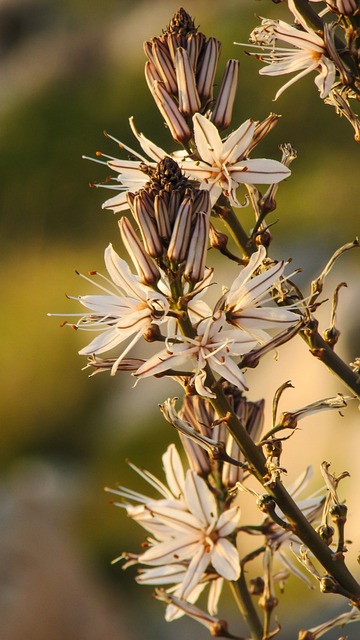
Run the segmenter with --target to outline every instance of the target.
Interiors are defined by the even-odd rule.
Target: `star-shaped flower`
[[[310,29],[305,21],[296,9],[293,3],[289,1],[289,7],[301,26],[292,26],[281,20],[263,19],[261,26],[254,29],[250,36],[253,46],[263,52],[255,55],[267,65],[259,70],[261,75],[275,76],[295,72],[296,74],[278,90],[275,96],[275,100],[291,85],[299,79],[313,71],[318,71],[315,81],[320,93],[320,98],[325,98],[329,93],[335,81],[336,69],[328,54],[324,40],[319,34]],[[278,46],[277,41],[292,45],[291,47]]]
[[[291,173],[289,169],[279,161],[267,159],[248,159],[248,154],[255,144],[254,141],[258,122],[251,120],[246,121],[226,138],[222,140],[216,126],[203,115],[196,113],[193,117],[193,124],[195,144],[201,160],[199,162],[186,158],[180,165],[185,173],[199,180],[204,188],[210,191],[213,206],[223,192],[229,200],[231,205],[237,207],[244,206],[237,200],[236,191],[240,184],[275,184],[287,178]]]
[[[127,514],[151,534],[145,551],[140,555],[126,554],[122,556],[128,561],[125,566],[137,563],[145,566],[138,578],[139,583],[162,585],[172,584],[171,591],[180,599],[195,602],[207,582],[213,581],[215,585],[213,589],[211,609],[216,611],[217,601],[221,590],[222,582],[221,578],[232,581],[238,579],[240,574],[239,555],[233,542],[240,516],[239,506],[221,510],[212,491],[203,479],[191,470],[184,472],[179,455],[174,445],[170,445],[163,457],[163,464],[168,487],[147,471],[130,466],[160,493],[161,499],[155,499],[122,487],[109,491],[121,497],[121,502],[115,504],[126,509]],[[167,620],[182,614],[173,607],[167,613]]]
[[[236,198],[236,190],[240,184],[275,184],[290,176],[291,171],[279,161],[268,159],[248,159],[248,154],[271,127],[265,127],[264,132],[259,122],[248,120],[226,138],[222,140],[216,126],[200,113],[193,115],[193,129],[197,155],[200,159],[190,156],[184,151],[176,151],[169,154],[136,130],[132,117],[129,122],[132,130],[147,158],[115,139],[120,148],[128,150],[137,159],[133,160],[124,160],[97,154],[109,160],[96,160],[108,166],[118,174],[117,178],[105,184],[94,185],[121,192],[103,203],[103,208],[113,210],[115,214],[128,209],[127,193],[141,189],[149,179],[147,173],[143,170],[144,164],[153,167],[167,156],[176,161],[187,177],[198,182],[199,188],[210,191],[212,206],[223,192],[232,205],[238,207],[244,206]]]
[[[266,249],[261,245],[257,252],[252,255],[247,266],[243,269],[234,281],[229,289],[217,303],[216,309],[221,309],[226,315],[227,321],[232,325],[249,333],[252,337],[260,342],[268,341],[271,336],[266,332],[270,329],[284,329],[299,321],[300,316],[287,308],[264,305],[264,299],[271,291],[283,273],[287,263],[285,261],[281,261],[257,275],[253,275],[263,264],[266,257]]]
[[[198,394],[207,397],[215,397],[214,393],[205,385],[206,377],[205,369],[207,364],[222,377],[241,389],[247,389],[244,375],[233,359],[248,352],[257,346],[257,342],[246,332],[239,329],[224,329],[226,322],[224,314],[218,312],[215,318],[211,317],[200,322],[197,327],[197,335],[193,338],[186,336],[178,336],[179,341],[156,354],[141,366],[135,374],[138,378],[142,378],[157,375],[170,369],[179,369],[193,371],[191,380]]]
[[[157,325],[167,320],[167,314],[169,306],[167,297],[161,293],[140,282],[139,277],[132,274],[126,262],[121,259],[110,244],[105,251],[105,264],[111,279],[104,278],[106,285],[104,286],[95,282],[84,276],[83,277],[91,282],[105,293],[101,295],[89,295],[73,297],[89,310],[90,314],[68,314],[76,317],[80,317],[76,324],[71,324],[70,326],[87,331],[100,332],[88,345],[79,351],[80,355],[92,356],[111,350],[129,338],[135,336],[112,364],[112,371],[114,375],[121,361],[149,327],[153,324]]]

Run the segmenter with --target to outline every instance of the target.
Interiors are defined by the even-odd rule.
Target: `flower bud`
[[[146,192],[144,192],[135,196],[133,207],[134,207],[134,211],[140,230],[146,252],[152,257],[154,258],[162,256],[163,252],[163,247],[159,236],[157,230],[155,222],[150,213],[149,209],[146,205]]]
[[[122,240],[133,262],[142,283],[152,286],[154,285],[160,280],[160,273],[156,265],[147,254],[136,235],[130,222],[126,217],[122,217],[119,222],[119,227]]]
[[[229,60],[227,63],[223,78],[214,109],[211,116],[211,120],[219,130],[225,129],[230,125],[232,116],[233,107],[235,99],[238,82],[239,62],[236,60]]]
[[[191,225],[192,221],[193,201],[192,197],[185,196],[178,210],[169,245],[167,254],[170,261],[179,263],[183,262],[186,258],[190,240]]]
[[[207,211],[198,213],[194,229],[192,232],[191,239],[188,251],[184,274],[186,279],[194,283],[196,283],[203,279],[204,275],[209,231],[209,215]]]
[[[204,101],[212,101],[214,80],[220,54],[221,43],[213,37],[210,37],[204,46],[202,56],[198,63],[197,78],[197,88],[200,98]]]
[[[181,144],[186,143],[191,137],[191,132],[189,127],[187,124],[185,119],[179,111],[175,102],[167,91],[163,83],[162,82],[154,81],[152,88],[152,93],[158,108],[169,128],[171,134],[175,141]]]
[[[179,108],[180,112],[186,116],[191,116],[195,113],[200,110],[201,104],[199,96],[197,91],[194,72],[192,67],[190,61],[187,51],[180,47],[177,49],[175,61],[176,75],[178,90]]]

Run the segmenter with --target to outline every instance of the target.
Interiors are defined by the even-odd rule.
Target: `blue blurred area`
[[[178,7],[178,1],[52,0],[1,0],[0,5],[0,142],[1,156],[0,229],[3,310],[0,316],[1,336],[1,475],[0,546],[3,550],[4,569],[0,575],[1,640],[95,640],[105,638],[179,638],[195,633],[198,639],[209,637],[206,631],[182,620],[169,627],[162,619],[162,606],[151,599],[151,589],[137,588],[130,570],[126,575],[118,566],[110,567],[111,558],[141,543],[141,534],[129,526],[123,513],[109,507],[101,486],[118,482],[140,488],[125,462],[126,458],[157,472],[161,466],[160,456],[174,436],[158,415],[157,405],[166,395],[179,393],[175,384],[132,388],[132,379],[100,375],[89,379],[77,352],[84,344],[84,336],[58,327],[60,320],[46,317],[47,312],[71,312],[77,309],[63,294],[77,295],[83,285],[73,271],[103,270],[103,250],[110,240],[120,250],[116,217],[100,208],[108,192],[87,187],[89,182],[105,180],[108,169],[81,159],[82,153],[93,157],[98,149],[115,156],[118,150],[103,135],[104,128],[126,143],[135,146],[127,118],[134,115],[137,128],[164,148],[174,148],[148,91],[143,74],[142,41],[160,33]],[[319,101],[312,77],[294,85],[276,104],[271,101],[282,79],[259,78],[257,61],[249,58],[232,41],[246,42],[260,15],[285,15],[285,8],[266,0],[224,0],[220,3],[197,0],[184,5],[205,33],[223,40],[221,69],[229,57],[241,59],[240,83],[233,123],[249,118],[262,119],[272,110],[284,115],[274,132],[262,143],[260,155],[280,158],[279,143],[290,141],[299,153],[291,179],[279,189],[278,210],[273,214],[274,254],[296,257],[296,266],[304,265],[308,280],[339,245],[353,239],[358,228],[360,191],[358,152],[350,127]],[[250,213],[243,211],[245,226],[251,226]]]

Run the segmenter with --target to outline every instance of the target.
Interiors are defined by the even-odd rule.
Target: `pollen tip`
[[[67,322],[65,321],[63,321],[60,323],[60,327],[63,327],[67,325]]]
[[[93,271],[88,271],[88,275],[93,276],[93,275],[97,275],[97,271],[91,270]]]
[[[102,152],[100,151],[96,151],[95,155],[98,157],[101,157],[102,156]]]

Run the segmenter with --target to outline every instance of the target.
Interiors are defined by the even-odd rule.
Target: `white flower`
[[[279,161],[267,159],[247,159],[248,152],[254,145],[254,139],[256,128],[258,123],[251,120],[246,121],[223,141],[216,126],[201,114],[197,113],[193,116],[194,138],[201,161],[196,161],[186,158],[180,165],[187,175],[198,179],[201,183],[201,187],[210,191],[213,206],[222,192],[229,200],[231,205],[237,207],[243,206],[236,197],[236,190],[240,184],[275,184],[288,177],[291,173],[289,169]]]
[[[247,266],[242,270],[229,289],[217,303],[216,308],[224,311],[228,322],[232,325],[249,333],[252,337],[260,342],[268,341],[271,336],[267,333],[267,329],[284,329],[299,321],[300,316],[287,308],[260,305],[266,295],[273,289],[275,284],[282,275],[287,263],[282,260],[272,267],[255,276],[255,271],[262,265],[266,255],[266,249],[261,245],[257,252],[252,255]]]
[[[292,26],[281,20],[262,19],[262,24],[251,33],[250,38],[256,48],[263,52],[255,55],[268,66],[260,68],[260,74],[271,76],[281,75],[296,72],[294,76],[279,89],[275,96],[275,100],[294,82],[313,71],[318,72],[315,82],[319,90],[321,98],[325,98],[329,93],[335,80],[336,67],[328,55],[323,38],[309,28],[293,5],[289,3],[289,6],[300,23],[301,27]],[[283,42],[292,45],[292,47],[277,46],[277,41]]]
[[[104,278],[106,283],[105,287],[83,276],[104,292],[106,295],[88,295],[71,298],[77,300],[91,312],[85,315],[81,314],[70,314],[68,315],[81,317],[73,327],[88,331],[101,332],[88,345],[79,351],[80,355],[94,356],[109,351],[132,336],[134,336],[128,345],[116,359],[111,369],[114,375],[121,361],[148,328],[153,324],[159,324],[167,320],[166,316],[169,307],[167,297],[140,282],[139,277],[132,274],[126,262],[118,256],[110,243],[105,252],[105,264],[111,279]]]
[[[113,210],[115,214],[128,209],[127,192],[140,190],[150,178],[141,168],[142,162],[154,168],[158,162],[168,156],[175,160],[188,178],[196,180],[200,188],[210,191],[211,205],[215,204],[219,196],[224,193],[232,205],[238,207],[243,206],[236,197],[236,190],[240,184],[275,184],[288,177],[291,171],[279,161],[267,159],[248,159],[247,155],[258,142],[257,131],[258,122],[247,120],[223,141],[216,126],[208,119],[197,112],[193,117],[194,138],[200,160],[188,156],[185,151],[179,151],[169,154],[137,131],[132,118],[129,119],[132,130],[147,158],[113,138],[120,147],[130,151],[137,160],[125,160],[108,157],[109,161],[96,160],[108,166],[119,174],[113,183],[94,185],[121,192],[103,203],[103,208]]]
[[[135,375],[140,378],[156,375],[171,369],[193,370],[194,374],[191,380],[198,394],[207,397],[215,397],[215,395],[209,388],[205,386],[206,374],[205,368],[208,362],[211,369],[240,389],[247,389],[244,376],[240,369],[234,362],[233,357],[242,356],[257,346],[257,342],[247,333],[239,329],[223,329],[226,325],[225,316],[220,311],[215,318],[208,318],[200,322],[197,327],[197,335],[193,338],[178,335],[179,342],[169,346],[152,357],[139,368]]]
[[[174,445],[170,445],[162,458],[168,487],[147,471],[130,466],[160,493],[161,499],[155,499],[122,487],[110,491],[123,499],[117,505],[125,508],[129,516],[136,521],[151,534],[145,551],[140,555],[126,554],[122,557],[128,560],[126,566],[136,563],[150,567],[142,570],[137,580],[145,584],[165,585],[172,584],[170,590],[176,597],[194,603],[209,580],[213,584],[210,602],[211,612],[216,612],[217,604],[222,584],[221,578],[232,581],[238,579],[240,574],[239,556],[233,540],[238,525],[240,513],[238,506],[221,511],[213,493],[204,480],[190,469],[185,474],[177,451]],[[165,617],[172,619],[182,614],[172,604]]]

